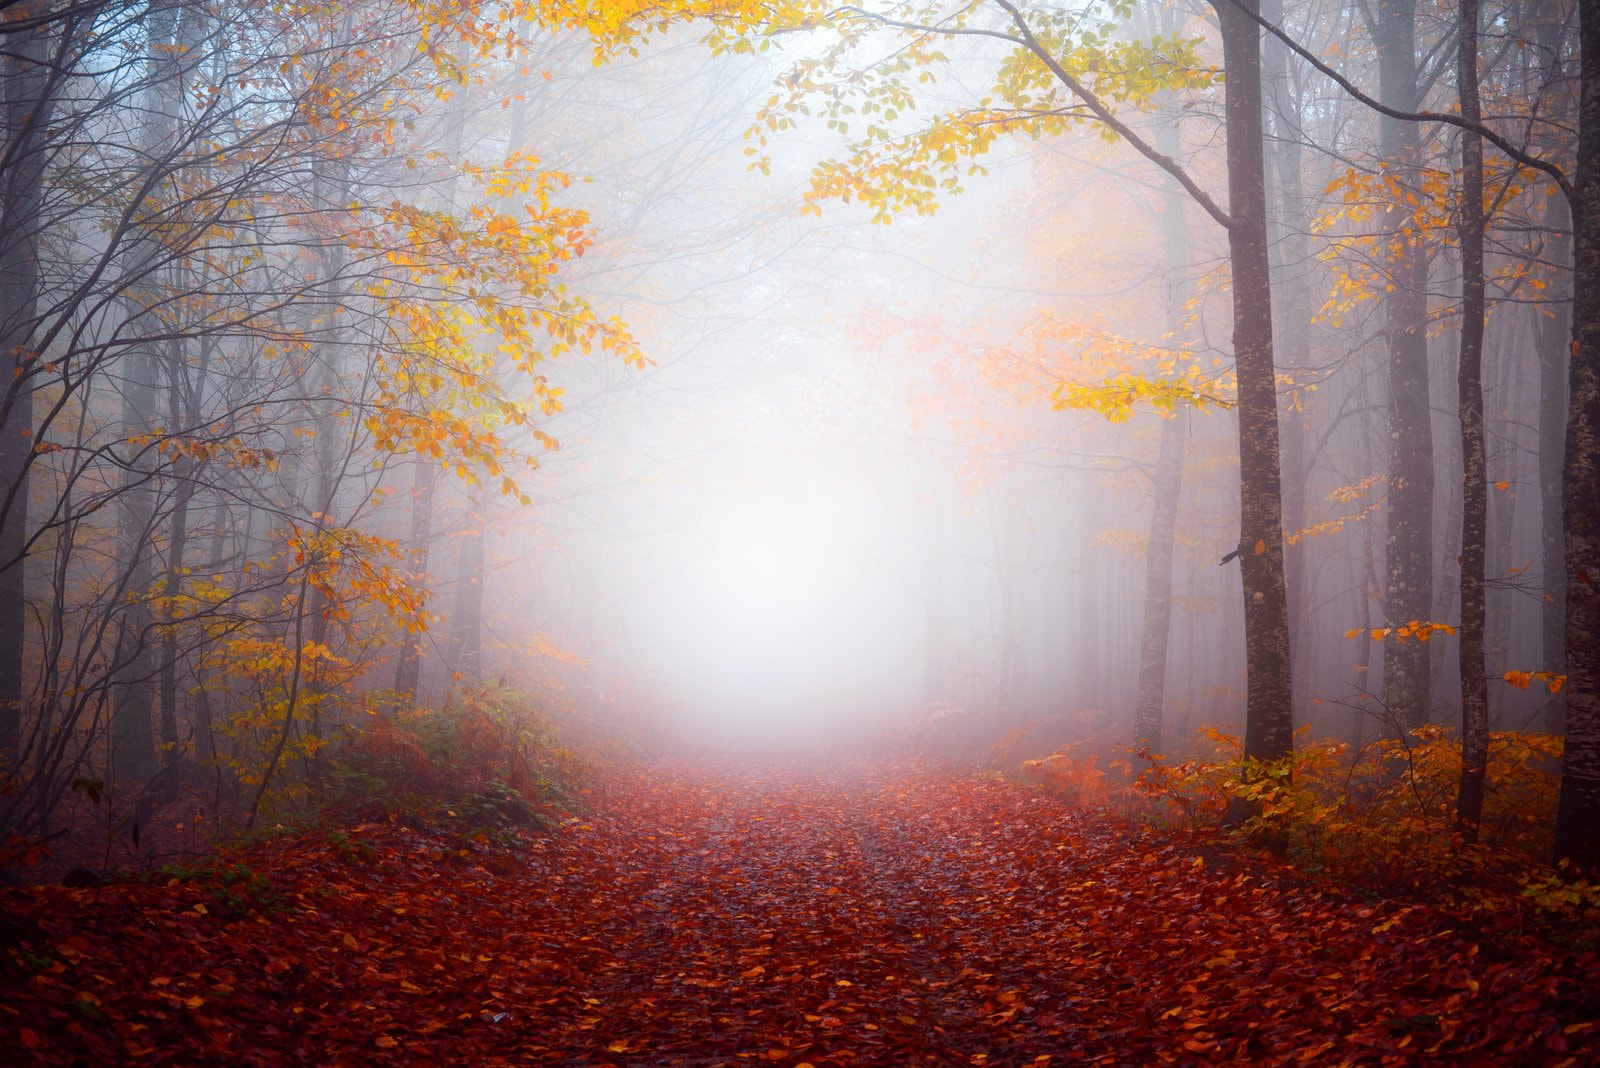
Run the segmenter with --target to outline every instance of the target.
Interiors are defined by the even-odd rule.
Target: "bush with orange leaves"
[[[1371,742],[1353,754],[1344,742],[1301,740],[1291,758],[1265,765],[1243,759],[1240,739],[1209,728],[1198,732],[1204,746],[1199,756],[1170,763],[1146,751],[1133,753],[1144,766],[1131,784],[1146,804],[1131,802],[1119,779],[1067,749],[1023,766],[1023,776],[1069,799],[1126,818],[1153,820],[1215,838],[1234,837],[1247,842],[1270,843],[1298,866],[1384,894],[1474,908],[1515,924],[1540,920],[1600,932],[1600,887],[1572,880],[1546,866],[1557,795],[1561,738],[1532,732],[1495,732],[1491,737],[1484,812],[1475,843],[1466,841],[1456,827],[1454,807],[1461,767],[1460,745],[1443,727],[1432,725]]]
[[[1346,743],[1304,740],[1289,759],[1264,765],[1243,761],[1240,739],[1210,729],[1200,732],[1211,748],[1207,755],[1169,765],[1150,759],[1137,785],[1190,827],[1220,830],[1229,811],[1249,813],[1240,829],[1246,836],[1279,841],[1297,863],[1382,892],[1433,897],[1470,895],[1474,889],[1513,878],[1547,853],[1556,799],[1560,738],[1528,732],[1495,732],[1491,737],[1485,808],[1476,843],[1466,843],[1456,829],[1454,807],[1461,766],[1460,744],[1440,726],[1430,724],[1397,737],[1379,738],[1352,755]]]
[[[419,818],[439,814],[491,825],[543,823],[569,806],[567,783],[581,772],[574,757],[556,745],[547,722],[514,694],[499,688],[466,691],[458,702],[438,710],[406,706],[389,712],[372,711],[362,729],[350,731],[334,756],[331,799],[337,805]]]
[[[1099,752],[1094,751],[1094,739],[1086,739],[1062,747],[1047,756],[1022,762],[1018,767],[1018,777],[1066,800],[1075,805],[1096,810],[1128,821],[1155,815],[1159,807],[1146,792],[1137,789],[1131,763],[1125,760],[1112,760],[1101,766]]]

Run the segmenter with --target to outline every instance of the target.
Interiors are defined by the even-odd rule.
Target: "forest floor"
[[[1141,835],[994,777],[963,777],[899,765],[840,771],[660,768],[609,776],[588,790],[588,812],[515,848],[386,821],[280,835],[183,879],[0,891],[0,1058],[26,1063],[773,1065],[1536,1064],[1600,1064],[1600,960],[1517,934],[1487,935],[1439,911],[1362,899],[1249,860],[1205,859],[1179,838]]]

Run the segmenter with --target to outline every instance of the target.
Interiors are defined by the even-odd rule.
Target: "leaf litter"
[[[385,821],[275,837],[227,858],[242,877],[5,890],[0,896],[0,1047],[41,1066],[75,1063],[741,1065],[1252,1065],[1587,1064],[1600,1062],[1600,967],[1595,954],[1501,931],[1486,932],[1439,910],[1365,899],[1266,864],[1209,865],[1185,839],[1130,830],[998,777],[964,777],[913,766],[818,769],[669,766],[610,773],[591,787],[589,812],[515,849]]]

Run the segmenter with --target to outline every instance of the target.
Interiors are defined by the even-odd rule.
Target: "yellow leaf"
[[[1266,544],[1264,540],[1258,540],[1254,548],[1255,555],[1260,556],[1264,554],[1266,550]]]
[[[397,1040],[387,1035],[382,1035],[375,1040],[375,1044],[381,1048],[387,1049],[396,1047],[398,1044]]]

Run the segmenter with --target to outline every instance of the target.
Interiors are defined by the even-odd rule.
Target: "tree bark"
[[[7,370],[0,399],[0,775],[22,760],[22,725],[25,700],[24,656],[28,631],[25,576],[30,465],[34,454],[33,397],[37,356],[33,349],[40,281],[38,254],[40,205],[46,156],[42,143],[51,112],[48,66],[49,41],[42,28],[12,38],[1,72],[5,129],[5,170],[0,176],[0,337],[0,366]]]
[[[1180,506],[1188,413],[1181,407],[1163,422],[1152,488],[1152,511],[1146,550],[1145,590],[1135,704],[1135,741],[1158,753],[1163,747],[1163,720],[1172,612],[1172,566],[1178,514]],[[1166,327],[1174,339],[1181,333],[1188,290],[1185,274],[1189,267],[1189,247],[1183,190],[1169,177],[1163,183],[1161,226],[1166,297]],[[1158,150],[1175,159],[1181,153],[1181,135],[1175,118],[1162,124],[1156,139]]]
[[[412,582],[420,588],[427,584],[433,531],[434,500],[439,468],[438,462],[429,455],[419,455],[413,461],[413,482],[411,490],[411,528],[409,540],[413,565]],[[400,700],[407,702],[414,701],[417,694],[421,665],[420,632],[408,629],[402,641],[396,672],[395,689]]]
[[[1459,207],[1459,226],[1462,268],[1462,315],[1458,370],[1458,398],[1462,461],[1462,518],[1460,532],[1460,600],[1459,663],[1462,709],[1462,766],[1456,805],[1456,828],[1466,841],[1476,841],[1482,814],[1489,743],[1487,682],[1485,664],[1485,577],[1488,509],[1482,366],[1486,306],[1484,268],[1485,227],[1482,138],[1466,129],[1460,134],[1463,173]],[[1462,117],[1474,125],[1481,120],[1477,63],[1479,0],[1460,0],[1458,83]]]
[[[1434,468],[1426,343],[1428,263],[1403,202],[1389,206],[1393,221],[1387,231],[1386,273],[1392,288],[1385,301],[1385,339],[1388,356],[1389,412],[1385,617],[1389,629],[1429,618],[1432,601],[1432,519]],[[1418,105],[1415,17],[1414,0],[1383,0],[1379,5],[1378,55],[1381,99],[1386,105],[1410,111]],[[1403,729],[1419,726],[1430,719],[1427,644],[1391,636],[1385,641],[1383,704]],[[1385,116],[1380,119],[1380,150],[1389,174],[1404,189],[1415,188],[1421,161],[1419,125]]]
[[[1259,31],[1256,0],[1216,3],[1223,47],[1230,226],[1228,235],[1233,286],[1233,338],[1238,389],[1241,539],[1239,550],[1243,583],[1247,689],[1245,758],[1268,762],[1288,755],[1293,749],[1292,681],[1282,519],[1279,427],[1276,392],[1266,214]]]
[[[1591,4],[1580,4],[1580,75],[1579,136],[1573,200],[1574,234],[1573,317],[1564,479],[1564,527],[1567,574],[1567,611],[1565,637],[1569,673],[1566,739],[1553,853],[1583,871],[1600,870],[1600,11]]]
[[[1555,675],[1568,674],[1565,638],[1567,583],[1562,504],[1571,321],[1572,279],[1570,269],[1573,250],[1571,210],[1565,197],[1549,197],[1547,218],[1550,234],[1544,258],[1556,267],[1546,292],[1548,314],[1542,317],[1536,343],[1540,373],[1538,431],[1541,550],[1541,668]],[[1572,98],[1563,92],[1551,92],[1563,81],[1563,50],[1569,5],[1564,2],[1540,13],[1535,36],[1544,59],[1539,88],[1547,93],[1557,121],[1573,122],[1565,104]],[[1544,730],[1559,734],[1565,730],[1567,692],[1564,688],[1546,699]]]
[[[1263,41],[1262,68],[1266,107],[1268,158],[1276,204],[1275,229],[1270,245],[1278,252],[1275,273],[1276,362],[1298,387],[1310,364],[1313,297],[1308,267],[1313,258],[1305,196],[1300,103],[1290,97],[1288,51],[1276,38]],[[1302,540],[1285,547],[1285,570],[1294,676],[1294,709],[1297,716],[1308,713],[1311,654],[1310,587],[1307,543]],[[1305,404],[1309,403],[1310,392],[1300,392],[1299,410],[1286,404],[1281,415],[1284,525],[1291,534],[1306,527],[1307,456]],[[1262,6],[1263,15],[1273,24],[1282,24],[1282,0],[1268,0]]]
[[[114,765],[118,779],[143,783],[160,767],[154,719],[158,662],[151,600],[155,576],[154,540],[159,477],[152,460],[160,455],[148,444],[134,442],[150,434],[157,411],[158,342],[137,339],[121,358],[122,420],[128,440],[122,490],[117,497],[119,557],[126,601],[118,626],[115,700],[111,728]],[[180,86],[177,57],[178,3],[153,3],[145,17],[149,79],[141,153],[153,163],[165,159],[172,150]],[[146,216],[160,211],[155,197],[134,207],[133,225],[146,230],[133,240],[127,259],[125,304],[128,329],[135,334],[162,330],[152,310],[162,298],[163,249]]]

